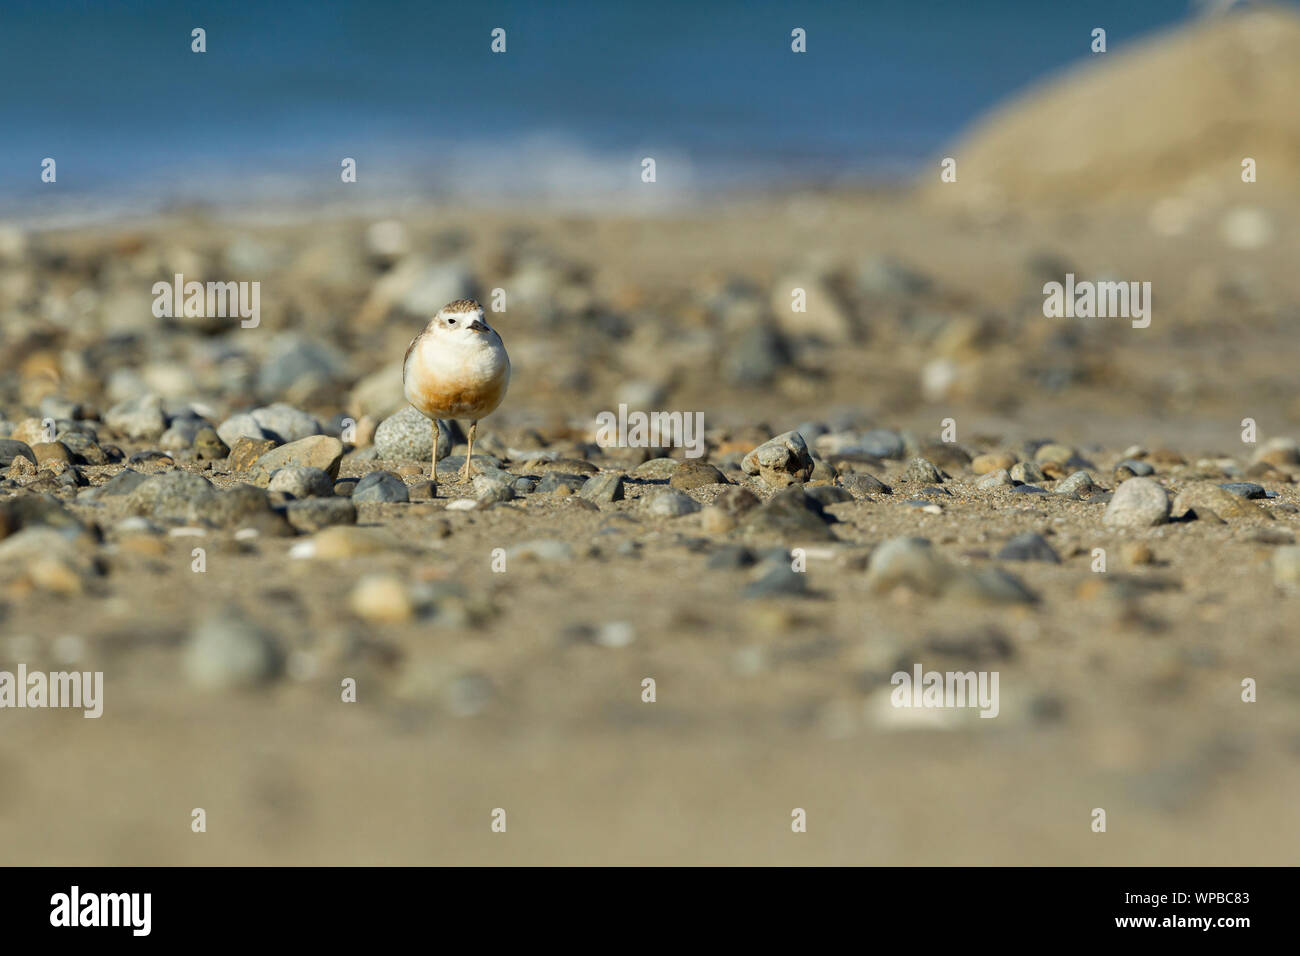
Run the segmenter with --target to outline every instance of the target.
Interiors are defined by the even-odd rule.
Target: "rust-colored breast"
[[[431,417],[477,420],[489,414],[499,406],[505,393],[506,378],[503,373],[491,382],[469,385],[445,381],[431,381],[425,380],[409,383],[407,387],[407,397],[421,412]]]

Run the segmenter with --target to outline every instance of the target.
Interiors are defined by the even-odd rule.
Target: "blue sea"
[[[780,185],[857,183],[906,178],[991,106],[1088,56],[1093,27],[1105,27],[1110,52],[1196,13],[1188,0],[908,0],[800,3],[765,0],[611,2],[492,2],[273,0],[254,2],[89,2],[0,0],[0,209],[147,210],[195,201],[220,205],[312,201],[339,194],[341,159],[357,160],[356,197],[396,196],[569,199],[617,194],[639,178],[642,156],[655,157],[658,181],[685,195]],[[57,184],[40,182],[41,160],[57,161]],[[807,53],[791,52],[791,30],[806,30]],[[191,30],[206,30],[206,53],[191,52]],[[490,52],[493,29],[505,30],[506,52]]]

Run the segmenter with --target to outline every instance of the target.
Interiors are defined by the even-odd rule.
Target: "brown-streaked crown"
[[[461,299],[452,302],[443,307],[440,311],[449,314],[467,313],[481,311],[482,307],[477,301],[470,299]]]

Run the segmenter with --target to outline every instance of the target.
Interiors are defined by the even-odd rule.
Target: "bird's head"
[[[427,331],[440,337],[455,337],[459,338],[495,334],[487,322],[483,308],[476,300],[462,299],[450,303],[439,310],[430,321],[427,327]]]

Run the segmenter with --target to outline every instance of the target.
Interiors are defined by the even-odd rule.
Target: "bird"
[[[467,481],[472,475],[472,453],[478,422],[499,407],[506,394],[511,374],[510,360],[501,337],[488,323],[482,306],[473,299],[459,299],[442,307],[413,339],[407,349],[403,363],[402,376],[405,399],[416,409],[431,420],[434,441],[430,475],[435,498],[437,494],[437,469],[438,419],[469,420],[468,450],[460,478]]]

